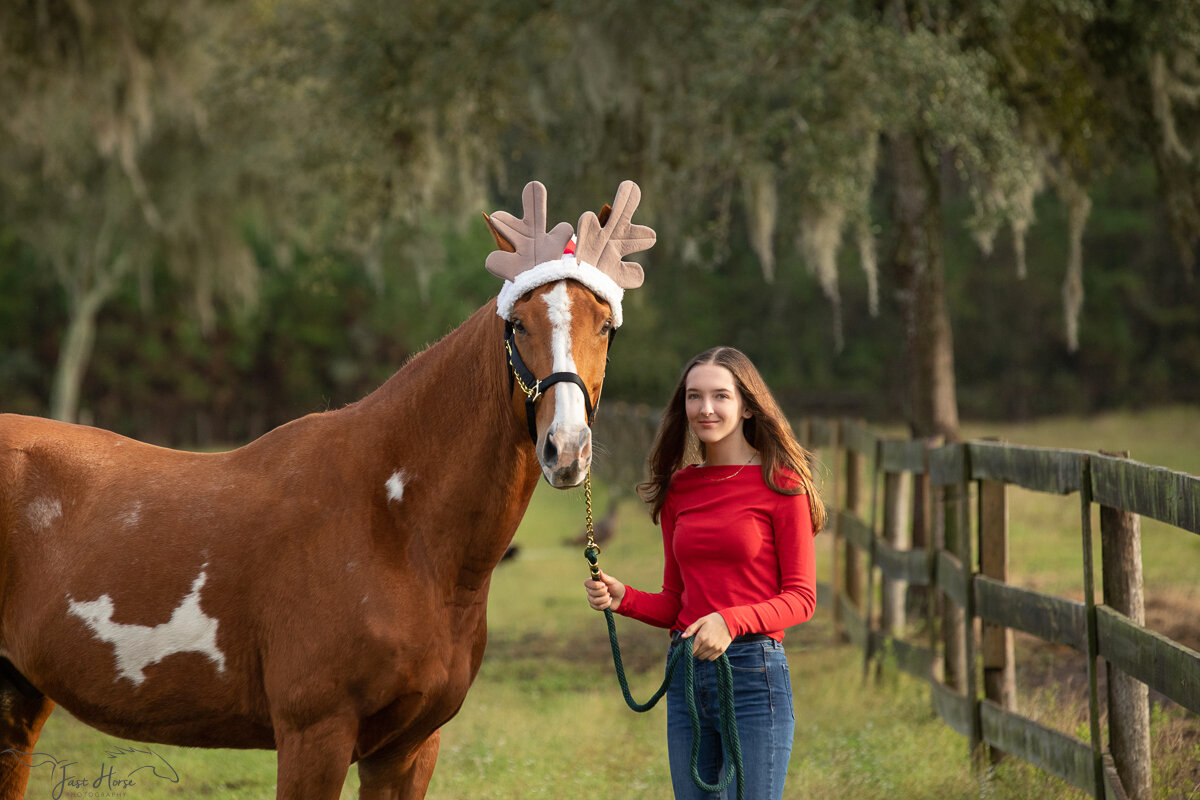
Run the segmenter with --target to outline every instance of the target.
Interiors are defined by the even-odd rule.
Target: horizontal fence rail
[[[1085,603],[1056,597],[998,582],[985,576],[977,575],[974,579],[977,615],[985,621],[1022,631],[1045,641],[1068,646],[1082,653],[1087,653],[1087,616]]]
[[[1096,607],[1099,654],[1110,663],[1193,712],[1200,715],[1200,654],[1155,632],[1135,624],[1124,615],[1104,605]]]
[[[1090,458],[1092,498],[1098,504],[1130,511],[1200,535],[1200,478],[1140,463],[1093,454]]]

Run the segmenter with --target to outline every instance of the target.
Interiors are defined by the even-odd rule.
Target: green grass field
[[[489,603],[490,639],[482,670],[459,715],[443,729],[441,754],[428,796],[434,800],[545,797],[668,798],[664,710],[635,715],[625,707],[612,669],[603,617],[587,608],[582,588],[587,566],[578,549],[562,543],[583,527],[583,491],[557,492],[540,487],[516,539],[521,553],[496,570]],[[839,799],[952,798],[1070,798],[1083,796],[1061,782],[1020,763],[1005,763],[985,776],[972,774],[965,740],[936,719],[923,683],[888,671],[883,682],[864,682],[861,652],[835,642],[827,609],[819,609],[816,619],[787,633],[797,724],[786,797]],[[1131,450],[1135,459],[1200,474],[1200,409],[1169,409],[1147,413],[1046,421],[1025,425],[967,425],[968,436],[997,436],[1014,443],[1084,449]],[[1065,596],[1082,592],[1079,499],[1011,494],[1012,581]],[[154,747],[178,772],[177,784],[157,779],[142,770],[137,785],[121,790],[126,798],[193,797],[274,798],[274,754],[269,752],[209,751]],[[1194,579],[1200,562],[1200,537],[1146,523],[1143,530],[1147,585],[1197,617],[1200,606]],[[1175,713],[1154,713],[1155,798],[1200,798],[1200,720]],[[661,577],[661,539],[641,508],[629,502],[621,507],[619,533],[600,556],[605,570],[630,583],[653,588]],[[121,743],[90,730],[60,710],[50,720],[37,750],[74,763],[79,777],[99,777],[105,749]],[[619,618],[618,622],[635,696],[647,698],[660,681],[666,640],[661,632]],[[1062,721],[1077,736],[1080,707],[1068,694],[1041,686],[1020,697],[1024,713]],[[48,766],[35,769],[27,797],[53,797],[55,777]],[[820,559],[827,579],[829,537],[821,537]],[[352,769],[343,796],[355,797],[356,777]],[[597,509],[606,507],[603,489],[597,488]]]

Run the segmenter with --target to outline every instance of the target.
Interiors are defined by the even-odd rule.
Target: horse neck
[[[400,471],[413,488],[412,499],[417,508],[405,510],[421,515],[420,523],[408,526],[413,534],[429,532],[425,547],[442,553],[439,563],[458,563],[461,569],[479,572],[482,585],[512,539],[541,474],[524,422],[514,417],[503,345],[503,321],[496,315],[494,301],[483,307],[451,334],[415,357],[374,393],[356,405],[357,428],[370,435],[378,458],[395,462],[382,468]]]

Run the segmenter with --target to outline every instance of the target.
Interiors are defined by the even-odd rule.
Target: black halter
[[[512,322],[506,320],[504,342],[510,368],[510,391],[517,385],[525,396],[525,406],[528,429],[532,440],[536,446],[537,439],[535,403],[549,386],[563,382],[573,383],[581,389],[584,398],[585,408],[589,426],[594,424],[597,409],[594,405],[582,378],[578,374],[570,372],[555,372],[542,379],[537,379],[528,368],[521,357],[514,338],[514,328]],[[610,348],[616,332],[616,327],[609,332],[608,348]]]

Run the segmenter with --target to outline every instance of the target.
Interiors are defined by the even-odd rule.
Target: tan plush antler
[[[522,272],[539,264],[560,258],[573,233],[570,223],[562,222],[546,233],[547,215],[547,193],[544,185],[537,181],[531,181],[524,188],[522,193],[523,217],[520,221],[506,211],[497,211],[490,216],[483,214],[500,249],[490,253],[485,262],[487,270],[498,277],[512,281]]]
[[[643,269],[636,263],[621,260],[624,256],[650,248],[656,241],[655,231],[646,226],[632,224],[631,218],[640,201],[640,188],[631,181],[624,181],[619,186],[613,202],[611,212],[603,222],[592,212],[585,212],[579,219],[576,259],[594,266],[609,277],[622,289],[632,289],[640,286],[644,278]]]

